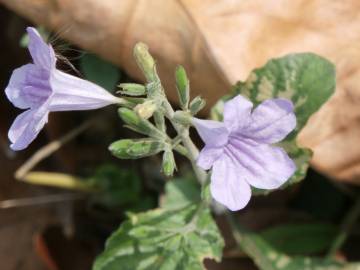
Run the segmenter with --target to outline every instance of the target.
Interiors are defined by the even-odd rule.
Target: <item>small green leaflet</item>
[[[199,204],[199,196],[194,194],[191,190],[195,190],[196,186],[192,183],[185,181],[185,184],[178,182],[184,180],[173,180],[167,184],[166,189],[167,193],[165,197],[161,208],[138,214],[129,214],[129,219],[123,223],[119,229],[109,238],[106,244],[105,250],[97,259],[92,270],[180,270],[184,269],[191,270],[198,270],[205,269],[202,262],[204,258],[211,258],[218,261],[220,260],[224,243],[216,224],[211,216],[210,209]],[[176,202],[173,197],[178,198]]]
[[[262,67],[251,72],[248,78],[245,82],[239,82],[234,86],[231,94],[224,97],[212,108],[211,117],[216,120],[222,120],[222,114],[224,103],[227,100],[238,94],[245,96],[251,100],[255,106],[267,99],[274,98],[284,98],[291,99],[294,104],[297,118],[297,127],[285,140],[277,145],[284,148],[295,162],[298,169],[292,178],[288,181],[286,185],[292,184],[301,181],[304,177],[308,168],[312,154],[311,150],[298,147],[296,143],[296,137],[308,120],[312,114],[319,110],[322,105],[328,100],[335,90],[335,68],[333,64],[324,58],[311,53],[300,53],[298,54],[292,54],[279,58],[271,60]],[[254,194],[264,194],[265,191],[255,190]]]

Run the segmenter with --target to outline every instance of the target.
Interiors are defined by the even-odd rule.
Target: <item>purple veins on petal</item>
[[[28,49],[30,53],[35,65],[42,68],[46,70],[49,70],[56,67],[56,58],[55,53],[51,45],[49,45],[45,42],[44,41],[36,29],[32,27],[27,27],[27,31],[29,38],[29,42]]]
[[[288,180],[296,170],[296,166],[283,149],[270,145],[284,139],[296,126],[296,119],[291,101],[284,99],[272,99],[265,101],[252,110],[253,104],[243,97],[239,95],[224,104],[224,123],[207,120],[194,119],[194,124],[204,142],[205,146],[198,156],[197,165],[206,170],[212,168],[211,187],[211,193],[216,200],[226,206],[231,210],[238,210],[244,207],[250,199],[251,193],[250,186],[262,189],[271,189],[278,188]]]
[[[47,121],[49,112],[54,111],[83,110],[97,109],[112,104],[118,103],[120,99],[112,95],[102,88],[92,83],[62,72],[56,69],[56,60],[55,53],[51,45],[48,45],[41,37],[35,28],[30,27],[26,28],[29,36],[29,44],[28,48],[33,60],[33,64],[28,64],[14,70],[5,91],[7,98],[12,102],[14,106],[23,109],[29,109],[17,117],[9,130],[8,137],[12,143],[10,147],[14,150],[21,150],[27,147],[36,137]]]
[[[55,70],[52,74],[50,81],[53,91],[53,95],[49,106],[51,111],[87,110],[96,109],[119,102],[119,98],[112,95],[107,91],[101,87],[91,82],[81,79],[58,70]]]
[[[285,151],[281,148],[269,145],[261,144],[254,146],[248,145],[244,143],[239,143],[235,144],[229,144],[226,149],[227,149],[230,156],[233,157],[234,161],[241,170],[248,183],[254,187],[261,189],[274,189],[279,187],[287,181],[292,175],[296,169],[294,164]]]
[[[195,118],[193,118],[193,122],[201,138],[206,144],[207,145],[213,147],[217,147],[225,145],[227,143],[229,132],[225,125],[222,123],[217,121],[207,120],[203,120]]]
[[[205,146],[201,151],[197,160],[197,165],[203,169],[205,170],[209,170],[217,159],[220,158],[223,153],[224,149],[221,147],[216,148],[214,147]]]
[[[250,117],[251,111],[253,107],[253,104],[245,98],[240,95],[238,95],[224,104],[224,122],[229,131],[241,129],[249,124]]]
[[[10,128],[8,134],[9,138],[12,143],[10,147],[16,151],[21,150],[25,148],[36,138],[38,134],[47,122],[48,116],[47,106],[46,104],[41,107],[37,109],[31,109],[24,112],[17,116],[17,117]]]
[[[265,101],[255,108],[251,116],[251,120],[250,124],[246,129],[244,133],[256,140],[265,143],[276,143],[284,139],[296,126],[296,117],[293,111],[293,104],[289,100],[283,99],[272,99]]]
[[[239,210],[245,207],[248,203],[251,197],[251,189],[249,184],[245,180],[244,176],[241,175],[238,169],[234,163],[225,155],[224,155],[214,163],[211,178],[210,190],[212,195],[214,199],[226,206],[229,210],[235,211]]]

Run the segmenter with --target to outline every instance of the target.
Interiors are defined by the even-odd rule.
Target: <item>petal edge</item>
[[[212,195],[214,199],[225,206],[232,211],[242,210],[248,203],[251,197],[251,190],[250,186],[242,177],[239,172],[236,168],[235,164],[225,155],[224,155],[214,163],[211,179],[210,190]]]

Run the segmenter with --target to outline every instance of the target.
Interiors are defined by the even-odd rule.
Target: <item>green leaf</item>
[[[142,139],[125,139],[119,140],[113,143],[109,147],[109,149],[112,153],[115,156],[122,159],[136,159],[149,156],[154,155],[162,151],[166,148],[163,142],[154,139],[148,138]]]
[[[199,203],[201,198],[200,197],[200,187],[198,183],[194,179],[190,178],[178,178],[170,181],[166,184],[165,189],[165,193],[166,195],[164,199],[161,204],[161,207],[169,210],[182,208],[187,206],[193,203]]]
[[[267,99],[274,98],[284,98],[291,99],[295,107],[295,113],[297,117],[297,127],[285,140],[277,145],[284,148],[295,162],[298,169],[294,175],[287,183],[292,184],[304,179],[312,153],[309,149],[304,149],[297,146],[296,141],[296,136],[304,126],[312,114],[319,110],[322,105],[326,102],[333,93],[335,88],[335,68],[333,64],[327,60],[321,57],[311,53],[300,53],[298,54],[292,54],[279,58],[271,60],[262,67],[252,71],[248,78],[245,82],[240,82],[235,85],[231,94],[224,97],[212,108],[211,117],[216,120],[222,120],[222,114],[224,102],[236,95],[240,94],[248,98],[256,105]],[[267,192],[256,190],[255,194],[263,194]]]
[[[197,270],[205,269],[202,262],[204,258],[211,258],[219,261],[221,257],[224,242],[210,213],[210,209],[202,205],[194,204],[198,200],[198,196],[189,196],[188,191],[192,190],[190,182],[180,184],[181,180],[169,183],[166,188],[167,192],[165,200],[167,207],[154,210],[138,214],[130,214],[128,220],[122,224],[120,228],[109,238],[106,244],[105,250],[96,260],[92,270],[152,270],[156,269],[163,270],[178,270],[182,269]]]
[[[252,71],[246,81],[237,83],[233,89],[233,93],[225,97],[222,101],[227,100],[236,95],[241,94],[247,97],[256,105],[267,99],[280,97],[282,98],[291,99],[294,104],[297,118],[297,126],[293,135],[296,135],[306,123],[310,116],[317,111],[329,98],[333,94],[335,87],[335,66],[326,59],[311,53],[300,53],[298,54],[292,54],[279,58],[270,60],[262,67]],[[219,117],[222,118],[221,108]]]
[[[331,224],[325,223],[316,223],[312,224],[288,224],[276,226],[265,230],[260,233],[260,236],[277,250],[285,253],[289,255],[301,255],[317,253],[324,251],[329,247],[336,236],[338,231],[337,227]]]
[[[94,186],[100,189],[101,193],[95,193],[93,197],[94,200],[109,207],[116,207],[135,203],[139,200],[141,187],[139,182],[141,182],[139,176],[135,172],[131,170],[127,170],[111,164],[107,164],[99,167],[94,174],[89,180]]]
[[[80,70],[84,75],[86,79],[91,81],[101,86],[110,92],[114,92],[116,86],[120,79],[121,75],[117,67],[93,54],[84,54],[80,59]]]
[[[249,231],[236,224],[234,218],[230,217],[230,222],[232,225],[234,238],[243,251],[252,258],[260,270],[333,270],[355,270],[360,267],[360,263],[342,263],[327,259],[317,258],[314,257],[298,256],[291,257],[286,254],[275,249],[259,235]]]

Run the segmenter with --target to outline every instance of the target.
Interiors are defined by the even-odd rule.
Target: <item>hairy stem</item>
[[[165,113],[167,117],[170,121],[180,137],[182,142],[188,153],[187,152],[187,157],[188,157],[192,165],[194,171],[198,180],[201,184],[205,184],[207,177],[207,173],[196,165],[196,160],[199,154],[199,151],[189,136],[189,129],[173,121],[174,113],[174,111],[172,107],[169,102],[165,99],[164,101]]]

